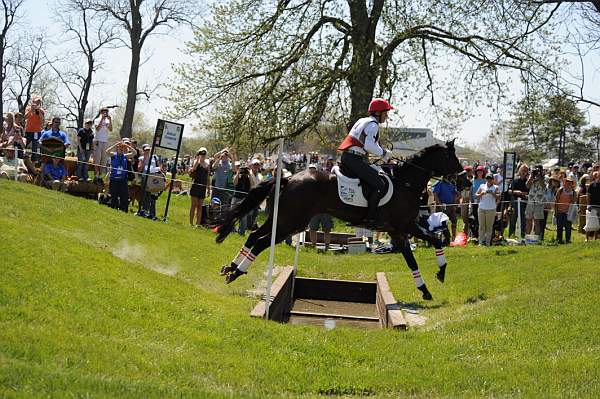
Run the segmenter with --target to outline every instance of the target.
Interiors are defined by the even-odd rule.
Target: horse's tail
[[[236,205],[223,215],[221,219],[218,222],[216,242],[221,244],[231,232],[236,222],[245,215],[261,204],[274,189],[275,183],[275,179],[270,179],[270,180],[259,183],[256,187],[252,188],[242,202]],[[287,183],[287,178],[281,178],[281,188],[284,188]]]

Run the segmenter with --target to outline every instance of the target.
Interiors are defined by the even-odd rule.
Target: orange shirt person
[[[26,108],[25,116],[25,125],[24,127],[25,131],[26,145],[29,146],[31,142],[32,160],[37,160],[38,141],[42,131],[45,118],[45,111],[42,107],[41,98],[35,96],[32,100],[32,104]]]

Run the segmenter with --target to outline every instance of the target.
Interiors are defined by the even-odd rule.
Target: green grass
[[[300,275],[372,280],[376,271],[385,271],[396,296],[404,302],[413,303],[429,321],[406,332],[338,328],[330,331],[316,327],[283,325],[249,318],[249,312],[257,301],[246,293],[262,280],[269,253],[262,254],[248,274],[228,287],[216,273],[220,265],[229,262],[243,242],[235,235],[218,247],[211,231],[187,227],[188,198],[174,197],[169,224],[159,223],[114,211],[90,201],[15,182],[0,181],[0,254],[0,397],[140,397],[259,398],[339,396],[410,397],[517,397],[594,398],[600,396],[600,261],[600,241],[560,246],[547,246],[447,249],[449,265],[446,284],[440,284],[433,278],[436,269],[433,249],[418,249],[415,254],[435,300],[422,302],[401,255],[324,255],[304,249],[300,257]],[[276,265],[292,264],[294,250],[279,245],[276,252]]]

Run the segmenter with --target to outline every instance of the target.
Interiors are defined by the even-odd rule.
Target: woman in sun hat
[[[202,147],[196,152],[196,156],[190,169],[189,174],[192,178],[192,186],[190,190],[191,204],[189,215],[189,221],[191,226],[194,226],[194,220],[196,221],[196,225],[201,225],[203,217],[203,204],[206,197],[206,191],[208,184],[208,179],[210,168],[210,163],[206,160],[207,154],[207,149]]]

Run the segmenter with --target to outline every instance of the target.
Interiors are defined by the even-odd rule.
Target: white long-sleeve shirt
[[[349,133],[352,136],[363,144],[363,148],[366,152],[379,157],[383,156],[385,153],[384,149],[379,144],[378,129],[379,125],[377,121],[372,115],[358,120],[354,125]]]

